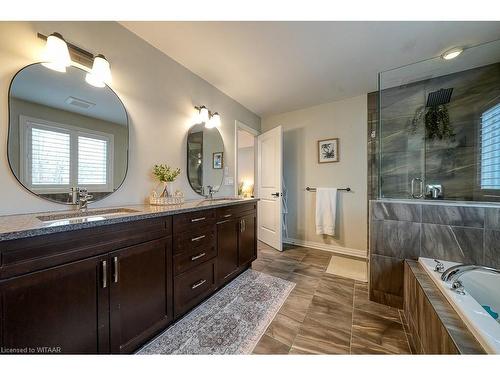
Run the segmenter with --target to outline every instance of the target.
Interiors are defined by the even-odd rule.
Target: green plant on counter
[[[158,164],[154,166],[153,170],[153,174],[156,179],[161,182],[173,182],[180,175],[181,171],[179,168],[171,168],[170,166],[162,164]]]

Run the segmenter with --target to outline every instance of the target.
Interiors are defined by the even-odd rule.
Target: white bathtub
[[[434,269],[436,263],[433,259],[425,258],[419,258],[419,262],[444,295],[448,301],[460,316],[471,332],[483,347],[487,353],[494,354],[500,354],[500,316],[496,320],[486,310],[483,306],[488,306],[495,313],[500,314],[500,275],[493,274],[478,270],[468,272],[461,276],[460,279],[465,287],[466,295],[461,295],[451,290],[450,283],[446,283],[441,280],[441,273],[435,272]],[[446,269],[459,263],[442,261]]]

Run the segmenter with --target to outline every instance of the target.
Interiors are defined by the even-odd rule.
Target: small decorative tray
[[[150,196],[149,201],[151,205],[176,205],[184,203],[184,197],[182,196],[161,197],[156,197]]]

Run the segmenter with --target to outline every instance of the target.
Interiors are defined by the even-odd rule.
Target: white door
[[[283,145],[282,138],[282,127],[279,126],[258,136],[257,148],[258,170],[258,198],[260,199],[258,203],[258,239],[278,250],[282,252],[282,204],[281,200],[282,192],[282,151]]]

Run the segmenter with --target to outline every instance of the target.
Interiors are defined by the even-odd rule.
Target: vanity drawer
[[[232,217],[239,216],[249,211],[257,210],[257,202],[252,202],[250,203],[246,203],[237,205],[221,207],[216,209],[216,215],[218,220],[223,219],[227,219]]]
[[[122,248],[169,236],[172,231],[172,217],[156,218],[101,226],[38,236],[2,242],[0,249],[0,279],[7,278],[98,255]]]
[[[215,290],[215,259],[210,260],[210,261],[203,263],[189,271],[182,274],[174,278],[174,315],[177,319],[181,315],[200,302]]]
[[[217,254],[215,243],[206,247],[194,248],[188,251],[178,254],[174,255],[173,261],[174,269],[174,275],[178,275],[202,263],[215,257]]]
[[[208,210],[204,210],[177,215],[174,216],[173,221],[173,230],[175,234],[187,231],[191,231],[196,228],[203,226],[210,225],[215,223],[215,210],[212,209]]]
[[[216,238],[216,226],[212,224],[213,225],[201,227],[191,231],[177,234],[174,237],[174,254],[180,253],[188,251],[196,251],[196,249],[201,249],[210,247],[215,246]]]

